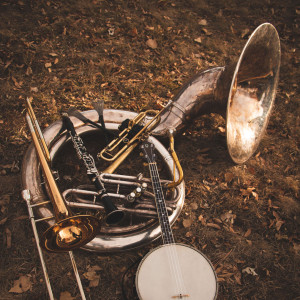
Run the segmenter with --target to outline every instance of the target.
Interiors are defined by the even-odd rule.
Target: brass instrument
[[[173,100],[174,105],[164,112],[161,116],[161,122],[151,133],[157,137],[166,135],[169,129],[175,129],[180,133],[189,120],[193,120],[201,115],[212,113],[218,113],[226,118],[226,124],[227,146],[231,157],[234,162],[240,164],[246,162],[256,150],[266,129],[275,98],[279,75],[281,50],[279,37],[275,27],[267,22],[257,27],[248,40],[237,62],[224,67],[217,67],[201,72],[187,82]]]
[[[145,140],[148,136],[160,122],[160,115],[172,105],[172,101],[169,101],[167,105],[158,112],[154,110],[148,110],[144,112],[140,112],[137,116],[132,119],[128,121],[128,126],[122,130],[119,134],[117,138],[112,141],[98,154],[98,158],[101,158],[107,161],[113,162],[110,166],[103,171],[103,173],[113,173],[116,169],[126,158],[135,148],[141,142]],[[169,129],[169,133],[170,145],[170,150],[174,163],[174,173],[173,171],[174,181],[168,184],[168,188],[173,188],[181,183],[183,179],[183,172],[181,166],[174,148],[174,135],[173,137],[174,130]],[[142,125],[147,117],[151,116],[151,114],[155,114],[144,126]],[[179,172],[179,176],[178,180],[175,179],[175,165]],[[124,145],[121,149],[114,153],[118,146],[123,144]],[[134,130],[135,127],[138,130]]]
[[[53,252],[65,252],[75,248],[81,247],[93,239],[98,233],[100,226],[100,221],[95,217],[88,215],[79,215],[73,216],[70,210],[67,206],[57,186],[51,170],[48,164],[50,157],[46,158],[44,154],[49,153],[45,143],[41,143],[44,139],[36,119],[32,119],[33,111],[28,98],[27,101],[28,114],[26,114],[26,118],[32,138],[47,185],[50,198],[53,208],[55,218],[57,223],[52,226],[45,231],[41,239],[41,244],[44,249]]]
[[[141,116],[133,112],[109,109],[102,111],[107,130],[116,133],[119,125],[126,119],[132,120],[126,130],[121,132],[119,138],[105,149],[102,156],[106,158],[111,163],[100,175],[110,197],[114,197],[117,208],[123,211],[129,220],[128,225],[121,224],[115,227],[107,227],[104,223],[100,232],[95,239],[82,248],[103,253],[122,251],[139,247],[159,237],[161,233],[155,212],[155,204],[152,191],[149,187],[143,196],[132,201],[128,197],[132,192],[146,184],[150,185],[150,179],[145,177],[141,174],[116,174],[116,170],[138,144],[141,140],[146,139],[153,144],[167,175],[162,183],[165,193],[168,188],[168,196],[166,200],[170,223],[173,224],[181,212],[184,203],[185,193],[185,187],[181,169],[174,151],[174,140],[170,130],[179,134],[188,122],[203,114],[216,113],[226,116],[227,142],[229,153],[235,163],[243,163],[249,159],[259,144],[267,125],[275,98],[280,66],[280,42],[277,31],[271,24],[266,23],[259,26],[253,33],[247,42],[237,63],[223,67],[215,67],[200,73],[187,82],[170,103],[158,115],[153,117],[153,123],[149,126],[145,120],[150,118],[144,112]],[[37,156],[33,149],[29,148],[24,158],[22,173],[23,184],[34,193],[33,199],[45,193],[41,185],[40,169]],[[63,192],[69,207],[75,207],[79,209],[93,209],[99,212],[104,210],[102,203],[96,203],[92,200],[97,196],[95,190],[81,185]],[[57,121],[49,126],[44,132],[45,140],[50,147],[51,158],[55,157],[68,141],[67,135],[61,132],[62,121]],[[77,119],[73,118],[74,127],[79,135],[92,135],[95,143],[101,132]],[[94,122],[98,122],[99,116],[95,110],[84,111],[83,115]],[[159,142],[158,138],[164,138],[169,135],[170,141],[170,152]],[[129,138],[131,129],[136,124],[146,127]],[[46,206],[38,210],[39,214],[47,218],[52,210]],[[130,223],[131,218],[143,218],[141,223]]]
[[[172,101],[170,101],[163,109],[158,112],[154,110],[148,110],[144,112],[140,112],[137,116],[130,120],[128,120],[128,126],[122,130],[119,134],[117,138],[112,141],[98,154],[98,158],[101,158],[107,161],[113,162],[110,166],[103,171],[103,173],[113,173],[116,169],[136,147],[141,141],[145,140],[151,131],[159,124],[160,120],[160,115],[171,105]],[[155,114],[144,126],[142,125],[146,118],[153,114]],[[114,152],[120,144],[124,146],[114,154]]]

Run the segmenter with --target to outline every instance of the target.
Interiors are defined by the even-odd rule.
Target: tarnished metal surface
[[[271,24],[266,23],[261,25],[253,32],[243,50],[235,69],[230,90],[227,111],[227,142],[229,153],[234,162],[238,163],[242,163],[249,159],[253,153],[257,148],[264,133],[269,119],[271,110],[274,102],[279,75],[281,50],[279,37],[277,31]]]
[[[117,252],[135,248],[150,242],[160,236],[161,232],[158,221],[155,218],[146,223],[146,227],[138,226],[127,226],[127,228],[117,227],[108,228],[106,231],[96,236],[97,237],[82,248],[87,250],[101,252]],[[22,169],[22,179],[23,187],[30,190],[33,197],[32,202],[37,203],[47,200],[47,196],[41,183],[40,168],[34,147],[30,146],[24,157]],[[59,120],[48,127],[44,132],[44,137],[49,146],[51,158],[53,159],[68,138],[64,133],[58,140],[56,136],[60,129],[62,124]],[[104,119],[109,130],[117,130],[118,125],[125,119],[135,117],[137,113],[117,110],[104,110]],[[184,181],[176,189],[173,194],[172,212],[169,218],[171,224],[173,224],[181,212],[184,202],[185,194]],[[170,154],[160,142],[153,136],[148,139],[154,144],[157,151],[162,160],[171,174],[173,171],[173,160]],[[95,130],[92,127],[85,125],[78,119],[71,117],[78,135],[88,131]],[[37,213],[42,217],[48,217],[52,215],[51,206],[38,207]],[[94,121],[98,121],[98,116],[95,110],[83,112],[86,117]],[[144,213],[145,208],[141,207],[140,212]],[[154,214],[153,206],[149,215]],[[178,177],[178,170],[175,175]],[[49,220],[48,225],[52,224]]]

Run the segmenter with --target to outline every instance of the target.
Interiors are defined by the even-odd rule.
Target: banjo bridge
[[[177,298],[180,299],[187,298],[190,296],[187,294],[180,294],[178,295],[173,296],[170,298],[177,299]]]

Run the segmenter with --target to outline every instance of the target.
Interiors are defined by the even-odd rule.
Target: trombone
[[[46,250],[50,252],[66,252],[84,245],[91,241],[97,234],[100,228],[100,220],[93,216],[89,215],[78,215],[74,216],[66,204],[57,186],[51,170],[49,166],[50,159],[50,155],[40,128],[33,111],[29,100],[27,97],[27,108],[26,119],[39,160],[48,188],[51,203],[52,203],[55,219],[57,223],[46,230],[43,234],[41,240],[41,246]]]

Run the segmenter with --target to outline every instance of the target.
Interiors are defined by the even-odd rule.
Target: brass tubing
[[[43,154],[42,148],[31,120],[28,113],[27,115],[26,113],[26,118],[32,137],[33,142],[35,146],[40,163],[45,176],[45,179],[49,187],[49,191],[51,195],[51,199],[53,199],[52,204],[54,210],[54,214],[58,219],[66,218],[71,216],[71,213],[67,207],[59,191],[47,161],[44,155]]]
[[[29,98],[26,98],[27,106],[27,111],[33,124],[32,124],[40,143],[41,147],[41,148],[48,163],[51,161],[50,154],[44,138],[41,130],[39,125],[32,107],[30,102]]]
[[[173,159],[174,163],[177,168],[179,173],[179,177],[177,181],[176,182],[175,173],[175,167],[174,170],[174,178],[173,182],[168,184],[168,188],[173,188],[177,186],[182,182],[183,178],[183,171],[180,163],[174,148],[174,134],[173,136],[174,131],[173,130],[169,130],[169,134],[170,144],[169,151]]]
[[[169,107],[172,102],[171,100],[165,107],[158,112],[154,110],[148,110],[139,114],[133,119],[129,121],[128,128],[124,129],[119,135],[119,136],[106,146],[97,156],[107,161],[114,161],[122,156],[122,160],[118,163],[116,167],[121,163],[136,146],[139,142],[145,139],[147,134],[155,128],[159,124],[160,120],[160,116],[165,110],[165,109]],[[156,113],[156,115],[136,134],[131,140],[127,142],[125,146],[119,150],[119,152],[114,155],[109,152],[113,150],[127,137],[132,127],[142,121],[148,115],[146,114]],[[111,174],[116,168],[112,167],[113,171],[110,171]],[[125,151],[128,155],[123,156]],[[128,149],[131,149],[129,153]],[[134,145],[134,147],[130,146]]]

